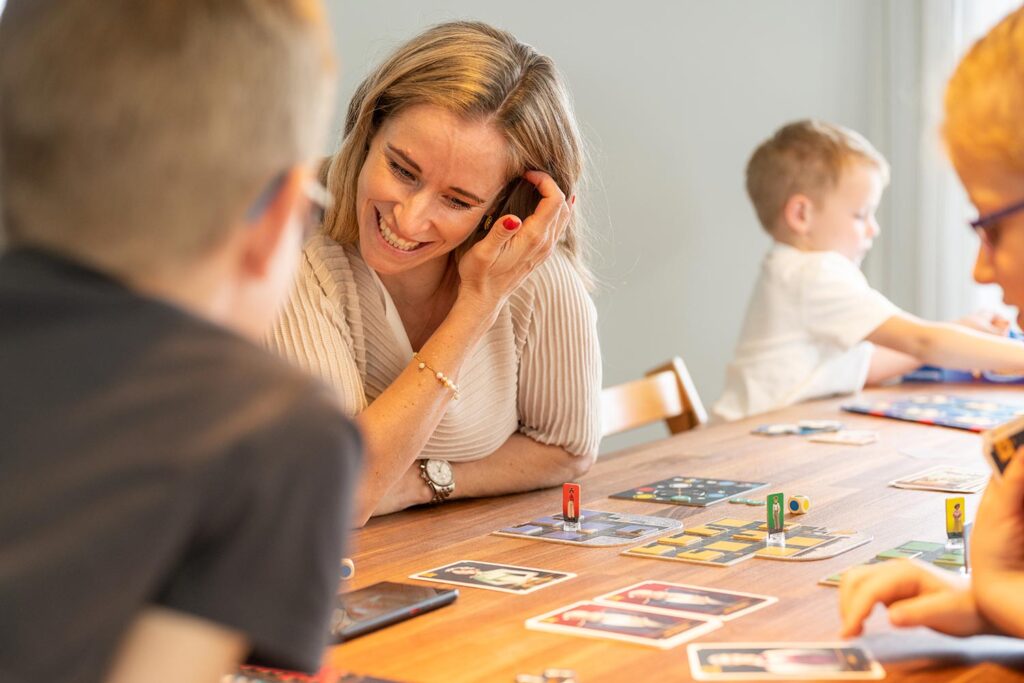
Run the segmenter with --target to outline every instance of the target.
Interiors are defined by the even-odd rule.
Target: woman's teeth
[[[387,226],[381,217],[378,216],[378,224],[380,233],[388,244],[402,251],[412,251],[421,245],[421,243],[402,239],[393,233]]]

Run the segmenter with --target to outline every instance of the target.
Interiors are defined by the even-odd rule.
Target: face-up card
[[[669,649],[720,627],[722,622],[718,620],[661,613],[624,606],[613,606],[586,601],[582,601],[527,620],[525,625],[528,629],[594,638],[604,638],[652,646],[662,649]]]
[[[815,434],[809,438],[809,441],[821,443],[862,446],[876,442],[879,437],[878,431],[864,430],[844,430],[836,432]]]
[[[624,605],[676,614],[718,618],[724,621],[734,619],[777,602],[777,598],[733,591],[727,591],[683,584],[649,581],[644,581],[614,592],[600,596],[594,601],[614,605]]]
[[[901,478],[889,483],[894,487],[908,489],[938,491],[958,493],[973,493],[983,490],[988,480],[988,473],[951,466],[937,466],[910,476]]]
[[[1024,445],[1024,417],[1020,417],[987,431],[983,432],[983,453],[990,463],[995,477],[1000,477],[1020,447]]]
[[[842,423],[832,420],[803,420],[796,423],[779,423],[762,425],[753,430],[752,434],[766,436],[803,435],[834,432],[842,429]]]
[[[466,586],[509,593],[527,594],[569,579],[575,577],[573,573],[561,572],[518,566],[468,560],[463,560],[409,576],[413,579]]]
[[[687,649],[694,679],[711,681],[728,680],[876,680],[885,677],[885,671],[867,650],[842,642],[832,643],[717,643],[691,644]]]

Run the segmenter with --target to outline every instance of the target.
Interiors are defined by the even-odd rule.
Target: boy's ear
[[[270,270],[278,252],[287,242],[288,233],[293,227],[293,223],[305,199],[303,189],[308,173],[306,169],[296,166],[285,173],[276,193],[259,216],[243,224],[242,249],[241,256],[243,270],[252,277],[261,278]]]
[[[783,224],[798,235],[806,235],[809,231],[814,209],[813,201],[806,195],[798,193],[789,197],[784,205],[782,214]]]

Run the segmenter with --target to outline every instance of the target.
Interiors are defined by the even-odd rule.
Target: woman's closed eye
[[[388,166],[394,176],[404,182],[413,183],[417,180],[416,176],[410,171],[395,161],[388,159]]]

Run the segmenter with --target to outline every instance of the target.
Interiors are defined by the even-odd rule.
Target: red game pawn
[[[579,530],[580,510],[581,488],[579,484],[571,483],[565,483],[563,487],[562,509],[563,523],[565,530]]]

